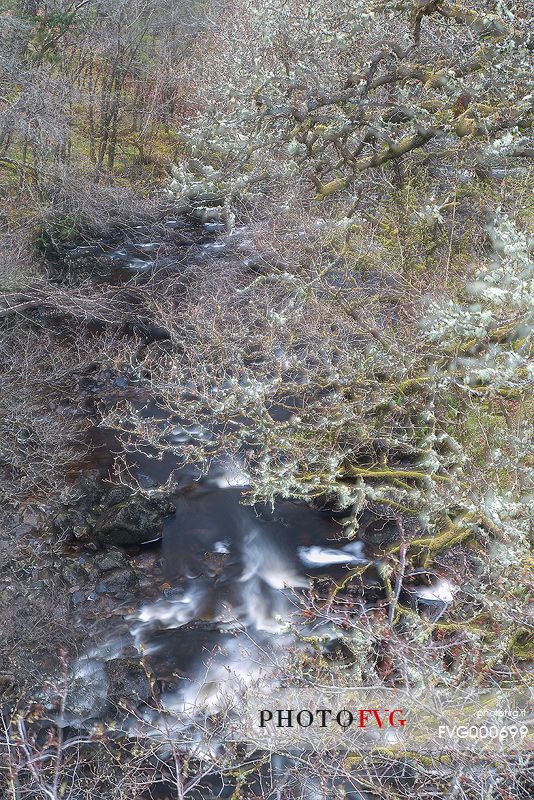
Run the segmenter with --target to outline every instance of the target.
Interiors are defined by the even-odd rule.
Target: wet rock
[[[17,538],[23,537],[30,533],[34,532],[36,530],[34,526],[28,523],[22,523],[13,528],[13,532]]]
[[[337,638],[326,644],[323,650],[323,656],[328,660],[334,662],[346,664],[354,664],[357,659],[355,654],[351,648],[341,639]]]
[[[83,657],[75,664],[73,673],[70,679],[65,718],[65,722],[81,724],[86,721],[98,718],[105,712],[107,705],[108,682],[104,664],[98,659]]]
[[[159,485],[157,481],[153,478],[145,473],[139,473],[137,476],[137,480],[142,489],[150,489],[155,488]]]
[[[82,525],[76,526],[76,525],[72,527],[72,532],[75,539],[80,542],[89,542],[91,530],[89,525]]]
[[[84,585],[88,579],[88,573],[82,565],[74,561],[68,561],[61,566],[61,575],[63,579],[69,586],[74,587],[74,586],[79,587]]]
[[[208,551],[203,554],[203,563],[206,568],[206,574],[213,576],[220,576],[223,572],[229,558],[229,553],[222,553],[215,551],[214,552]]]
[[[151,697],[152,693],[149,679],[141,664],[135,658],[117,658],[106,662],[105,667],[106,676],[109,684],[108,695],[108,701],[115,705],[125,701],[136,705],[140,702],[144,701]]]
[[[96,568],[101,572],[105,572],[121,568],[128,565],[128,560],[122,551],[117,548],[112,548],[102,553],[96,555],[94,561]]]
[[[53,518],[51,524],[52,530],[57,540],[61,542],[68,543],[77,540],[85,541],[89,536],[90,532],[90,528],[87,524],[83,513],[72,509],[59,512]]]
[[[91,530],[91,524],[90,513],[93,506],[98,503],[102,495],[102,489],[100,485],[100,475],[95,471],[87,475],[79,477],[69,491],[64,497],[61,506],[51,518],[50,527],[57,541],[67,543],[78,540],[85,541],[90,538]]]
[[[159,495],[148,497],[140,493],[135,493],[127,487],[121,486],[110,489],[104,483],[100,475],[96,474],[78,480],[52,518],[50,525],[56,541],[60,544],[78,542],[88,543],[95,542],[100,546],[111,547],[116,546],[133,547],[161,538],[164,518],[174,513],[175,508],[166,497]],[[146,475],[146,483],[151,482]]]
[[[131,490],[124,486],[117,486],[113,488],[101,493],[99,502],[94,504],[94,510],[100,513],[111,506],[128,501],[133,495]]]
[[[163,589],[164,597],[171,602],[176,601],[180,601],[183,597],[184,592],[182,588],[171,587],[167,587]]]
[[[22,521],[26,524],[30,525],[34,528],[38,528],[42,526],[43,522],[43,513],[31,508],[29,508],[23,511],[22,517]]]
[[[94,526],[94,532],[101,543],[128,546],[140,544],[160,538],[163,532],[163,521],[165,517],[174,513],[176,509],[166,498],[146,497],[139,495],[132,495],[126,499],[112,504],[104,510]]]
[[[113,595],[118,599],[127,599],[137,589],[138,583],[138,579],[135,570],[129,566],[117,569],[113,569],[104,573],[101,578],[97,583],[96,590],[100,595],[104,593]]]

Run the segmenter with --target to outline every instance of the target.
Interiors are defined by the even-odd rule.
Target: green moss
[[[74,214],[67,214],[46,223],[36,237],[35,242],[35,246],[38,253],[47,254],[56,251],[61,246],[75,240],[78,235],[77,221]]]
[[[533,659],[534,649],[534,635],[532,631],[521,627],[516,631],[511,640],[508,649],[509,653],[517,660],[522,661],[530,661]]]
[[[461,424],[459,428],[460,437],[464,448],[468,456],[475,466],[484,467],[487,462],[488,446],[492,443],[499,441],[500,435],[506,432],[506,421],[502,414],[496,410],[486,411],[480,408],[468,408],[463,409]]]

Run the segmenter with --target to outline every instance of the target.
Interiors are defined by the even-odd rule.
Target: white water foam
[[[369,563],[364,554],[363,542],[352,542],[339,549],[329,548],[317,546],[305,547],[299,547],[297,551],[300,559],[304,565],[311,567],[329,566],[339,564],[362,564]]]

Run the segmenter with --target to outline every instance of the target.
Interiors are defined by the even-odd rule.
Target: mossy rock
[[[106,662],[105,667],[106,676],[109,682],[108,699],[115,706],[127,702],[136,704],[147,700],[151,697],[152,693],[149,677],[143,666],[138,660],[130,658],[117,658]]]
[[[147,497],[140,495],[132,495],[126,499],[107,507],[94,524],[93,532],[102,544],[126,546],[137,545],[160,538],[163,532],[164,518],[176,512],[175,506],[165,498]]]

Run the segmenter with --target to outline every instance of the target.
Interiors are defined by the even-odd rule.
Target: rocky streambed
[[[191,712],[216,716],[227,701],[251,685],[270,688],[285,682],[289,666],[306,686],[306,665],[352,667],[360,680],[373,679],[357,661],[359,631],[353,621],[363,614],[383,618],[388,599],[380,557],[381,546],[399,541],[399,528],[383,507],[370,507],[359,520],[358,539],[346,538],[342,515],[319,501],[313,505],[283,500],[273,506],[243,504],[249,477],[237,461],[218,456],[207,473],[169,454],[157,459],[149,449],[125,452],[113,433],[104,427],[90,426],[87,435],[88,452],[70,471],[67,486],[52,505],[13,515],[11,533],[17,554],[3,573],[3,599],[23,615],[29,602],[43,603],[35,664],[57,678],[57,633],[68,630],[68,696],[55,720],[62,725],[90,731],[101,720],[116,720],[133,735],[141,728],[161,733],[162,726],[178,737],[190,734]],[[245,227],[228,234],[223,222],[195,220],[179,216],[140,226],[107,240],[54,247],[48,252],[51,279],[71,286],[93,284],[117,287],[122,305],[119,321],[136,348],[164,347],[169,332],[154,323],[144,306],[136,305],[135,289],[147,282],[186,281],[188,273],[204,265],[230,270],[237,261],[259,271],[274,254],[256,252],[253,237]],[[79,413],[95,417],[125,397],[149,419],[157,418],[152,397],[140,386],[138,373],[130,366],[101,369],[97,364],[79,379]],[[432,585],[429,575],[407,576],[400,599],[425,614],[439,614],[452,599],[454,588],[449,583]],[[201,433],[190,421],[175,419],[175,444],[191,445]],[[32,311],[62,332],[70,323],[69,318],[45,305]],[[3,686],[12,694],[26,646],[3,675]],[[48,702],[38,688],[33,699]]]

